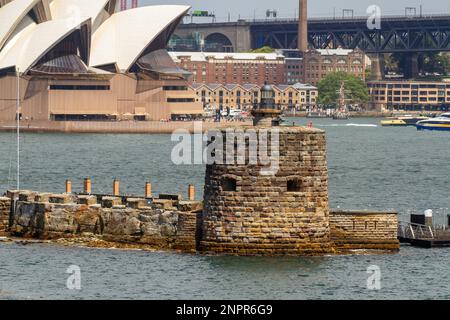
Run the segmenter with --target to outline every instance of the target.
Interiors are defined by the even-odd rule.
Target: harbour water
[[[62,248],[58,246],[5,244],[0,243],[0,299],[41,298],[68,299],[72,298],[117,299],[309,299],[371,299],[386,298],[415,299],[450,298],[450,285],[446,280],[450,249],[427,250],[404,247],[398,255],[325,257],[321,258],[252,258],[218,257],[141,252],[70,248]],[[433,209],[437,223],[445,223],[450,201],[448,182],[450,151],[450,136],[445,132],[417,132],[415,128],[383,128],[378,125],[379,119],[354,119],[347,121],[313,120],[315,126],[327,131],[331,207],[347,209],[393,209],[399,211],[401,220],[407,220],[409,213]],[[22,138],[22,188],[44,191],[63,192],[65,179],[72,179],[75,191],[81,190],[83,177],[92,177],[94,192],[111,192],[113,178],[120,180],[123,193],[143,194],[145,181],[152,181],[156,193],[186,193],[188,184],[193,183],[197,188],[197,196],[201,198],[204,175],[204,166],[174,166],[170,159],[173,143],[168,135],[24,134]],[[15,187],[15,136],[11,133],[0,133],[0,191]],[[65,283],[68,276],[65,272],[70,265],[79,265],[82,273],[82,290],[74,292],[67,289]],[[381,268],[381,291],[367,290],[367,268],[373,264]],[[290,119],[304,125],[310,120]]]

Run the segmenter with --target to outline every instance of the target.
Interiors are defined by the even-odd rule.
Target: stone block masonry
[[[8,234],[7,233],[9,225],[9,220],[11,208],[11,200],[8,198],[4,197],[0,197],[0,236],[4,236]]]
[[[158,199],[149,199],[101,197],[101,204],[97,204],[96,196],[53,195],[44,197],[39,193],[21,192],[18,198],[26,201],[17,201],[17,207],[11,218],[12,222],[10,234],[17,237],[51,240],[92,236],[103,241],[115,243],[131,244],[164,250],[180,250],[184,252],[196,252],[197,215],[202,209],[201,202],[174,200],[165,200],[164,209],[158,203]],[[8,203],[6,198],[0,198],[0,211],[3,203]],[[30,198],[32,193],[34,196],[34,200]],[[5,212],[9,209],[5,207]]]
[[[341,250],[373,249],[378,250],[400,250],[400,245],[398,239],[398,218],[397,213],[393,212],[350,211],[332,210],[330,214],[330,222],[331,238],[336,248]]]
[[[147,199],[121,197],[117,198],[97,196],[56,195],[26,191],[15,191],[8,194],[19,199],[16,211],[11,215],[11,200],[7,197],[0,197],[0,236],[10,236],[33,239],[52,240],[67,239],[68,243],[79,238],[96,239],[104,241],[113,246],[119,245],[148,248],[159,250],[173,250],[192,253],[200,251],[204,221],[202,202],[184,201],[176,197],[169,198],[163,195],[161,199],[152,199],[150,205]],[[376,212],[331,210],[329,217],[330,247],[334,253],[346,253],[355,250],[379,250],[396,251],[400,248],[397,236],[397,214],[392,212]],[[305,236],[305,241],[300,236],[288,243],[283,236],[289,233],[294,238],[294,232],[280,225],[293,218],[265,218],[263,223],[267,223],[264,228],[248,227],[254,223],[248,216],[237,214],[238,218],[244,218],[243,226],[250,232],[261,231],[254,236],[257,241],[261,233],[269,232],[272,225],[279,233],[279,238],[275,235],[264,242],[249,243],[245,246],[238,246],[228,243],[214,246],[218,254],[277,255],[278,250],[284,254],[297,254],[301,249],[303,254],[314,254],[325,251],[323,245],[307,242],[315,235],[297,222],[294,230],[301,230]],[[108,205],[102,207],[98,202]],[[112,199],[116,204],[111,207]],[[7,229],[11,221],[11,230]],[[234,226],[240,223],[233,221]],[[92,245],[98,246],[95,240]],[[266,215],[262,213],[259,217]]]
[[[200,245],[200,251],[224,254],[247,255],[318,255],[335,252],[330,239],[328,189],[328,174],[326,156],[326,142],[325,133],[320,130],[301,127],[276,127],[279,134],[279,169],[275,175],[268,176],[261,174],[262,165],[245,165],[213,164],[207,166],[205,188],[205,205],[202,224],[202,237]],[[268,128],[254,127],[257,133]],[[226,137],[225,131],[222,136]]]

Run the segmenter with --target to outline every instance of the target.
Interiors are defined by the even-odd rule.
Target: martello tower
[[[225,163],[215,163],[207,165],[200,249],[205,252],[224,254],[255,255],[311,255],[331,252],[329,220],[328,181],[325,133],[320,130],[296,126],[279,126],[279,110],[274,104],[274,92],[271,86],[264,86],[261,91],[261,104],[254,109],[255,124],[253,128],[242,129],[241,144],[228,130],[218,131],[223,138],[223,150],[214,150],[215,154],[222,151],[231,158],[225,145],[230,146],[235,153],[232,158],[236,160],[245,156],[245,162]],[[267,153],[272,157],[272,164],[255,162],[255,158],[262,159]],[[257,154],[255,157],[255,145],[257,145]],[[242,150],[242,140],[245,146]]]

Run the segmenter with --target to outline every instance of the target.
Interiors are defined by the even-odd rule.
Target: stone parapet
[[[172,210],[166,210],[159,205],[158,200],[154,205],[151,200],[135,198],[124,198],[102,197],[102,204],[96,204],[96,196],[90,196],[58,195],[42,196],[36,192],[32,198],[28,192],[19,192],[19,198],[28,201],[18,201],[16,209],[11,218],[11,225],[10,234],[17,237],[53,240],[64,238],[76,238],[86,235],[90,235],[102,240],[110,242],[135,244],[158,249],[168,249],[181,250],[187,252],[195,252],[197,244],[197,212],[202,210],[201,202],[184,202],[177,200],[161,200]],[[9,221],[10,203],[9,198],[0,198],[0,232],[2,227],[3,218]],[[33,199],[48,200],[44,202],[37,202]]]
[[[319,191],[315,196],[317,207],[312,207],[311,203],[299,205],[303,198],[290,194],[288,200],[281,193],[273,197],[263,195],[263,191],[246,191],[252,193],[257,192],[262,201],[251,201],[244,195],[239,196],[228,193],[221,198],[223,202],[217,202],[215,209],[222,215],[213,216],[204,209],[201,202],[191,201],[183,201],[175,197],[171,199],[151,199],[119,197],[121,201],[116,203],[117,199],[103,196],[88,196],[62,195],[24,191],[14,191],[7,194],[15,199],[30,200],[17,202],[15,212],[11,214],[12,200],[7,197],[0,197],[0,235],[47,240],[74,239],[89,237],[115,244],[149,248],[160,250],[176,250],[184,252],[200,252],[231,255],[320,255],[332,253],[345,253],[357,250],[381,250],[394,252],[400,249],[397,234],[398,221],[396,212],[383,212],[327,210],[326,193]],[[97,203],[95,199],[104,199],[106,206]],[[257,183],[250,187],[259,189]],[[264,200],[270,205],[263,205]]]
[[[9,227],[9,220],[11,208],[11,201],[9,198],[5,197],[0,197],[0,236],[2,236],[6,235]]]
[[[383,250],[400,250],[400,245],[398,238],[398,216],[396,212],[351,211],[335,210],[330,211],[330,224],[331,238],[334,243],[336,248],[346,250],[366,249]]]

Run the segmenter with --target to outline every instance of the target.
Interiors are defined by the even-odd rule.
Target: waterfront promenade
[[[190,132],[194,132],[194,121],[167,122],[151,121],[146,122],[132,121],[108,122],[83,122],[67,121],[63,122],[45,121],[32,121],[22,120],[20,130],[26,132],[54,132],[77,133],[125,133],[148,134],[170,134],[177,130],[186,130]],[[245,121],[225,121],[221,122],[203,121],[203,131],[231,127],[252,126],[251,120]],[[16,129],[16,122],[11,121],[9,122],[0,122],[0,131],[11,131]]]
[[[20,129],[24,132],[49,132],[72,133],[104,133],[108,134],[115,133],[124,134],[128,133],[145,134],[171,134],[177,130],[186,130],[192,133],[194,129],[194,121],[171,121],[167,122],[159,121],[104,121],[100,122],[90,121],[36,121],[22,120]],[[241,127],[252,126],[252,119],[249,118],[242,121],[228,121],[214,122],[210,120],[203,121],[203,130],[206,131],[213,129],[219,129],[233,127]],[[385,112],[367,111],[365,112],[351,112],[351,118],[380,118],[393,116],[394,112]],[[16,121],[0,121],[0,132],[8,132],[16,129]],[[286,117],[306,118],[307,112],[301,112],[299,113],[285,113]],[[406,114],[422,114],[419,112],[403,112]]]

